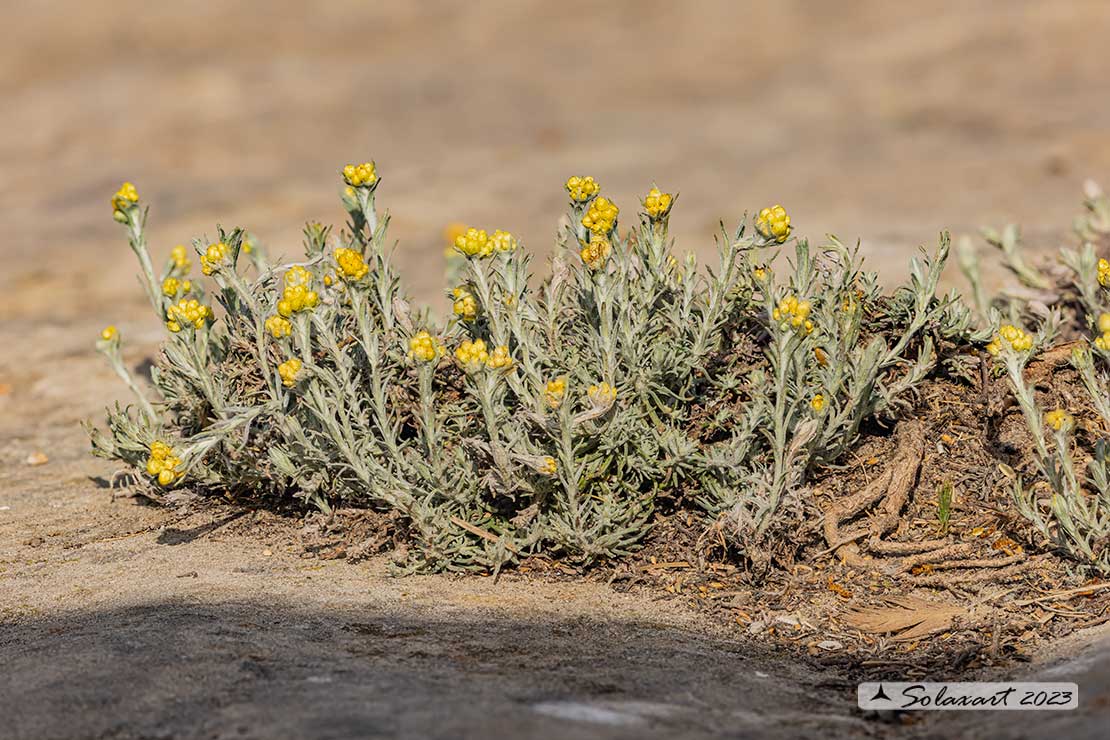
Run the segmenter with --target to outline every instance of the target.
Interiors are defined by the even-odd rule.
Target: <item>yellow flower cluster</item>
[[[1104,351],[1110,351],[1110,313],[1101,313],[1097,320],[1097,326],[1100,336],[1095,339],[1094,343],[1097,348]]]
[[[175,298],[179,295],[190,292],[192,286],[190,280],[182,280],[175,277],[167,277],[162,284],[162,292],[166,297]]]
[[[809,301],[799,301],[794,295],[789,295],[781,300],[778,305],[772,312],[772,319],[777,322],[785,322],[795,329],[800,329],[806,334],[811,333],[814,327],[813,322],[808,319],[811,308]]]
[[[139,195],[134,185],[129,182],[124,182],[118,190],[113,196],[111,200],[113,212],[113,216],[117,221],[126,222],[127,218],[127,211],[138,203],[139,199]]]
[[[992,355],[998,355],[1005,345],[1009,345],[1014,351],[1021,352],[1031,350],[1033,346],[1033,337],[1014,325],[1003,325],[996,336],[986,347],[987,351]]]
[[[1074,419],[1071,414],[1062,409],[1055,409],[1044,414],[1044,421],[1046,425],[1057,431],[1064,430],[1070,430],[1074,425]]]
[[[295,312],[312,309],[319,304],[319,298],[317,292],[311,289],[312,274],[302,266],[294,266],[285,273],[283,294],[277,305],[277,310],[279,315],[287,318]]]
[[[461,253],[468,256],[482,258],[490,256],[493,252],[494,248],[486,231],[471,227],[455,239],[455,248]]]
[[[484,366],[490,369],[507,369],[512,367],[513,361],[509,354],[508,347],[503,345],[495,348],[492,353],[488,352],[485,342],[481,339],[463,341],[454,354],[456,358],[466,371],[473,372]]]
[[[518,245],[516,238],[509,232],[498,229],[490,236],[489,241],[493,251],[505,253],[515,251]]]
[[[600,185],[590,176],[581,177],[579,176],[572,176],[567,181],[565,185],[567,191],[572,201],[581,203],[586,201],[595,196],[600,190]]]
[[[760,282],[764,281],[767,276],[767,268],[761,265],[757,265],[752,268],[752,275],[754,279]]]
[[[810,405],[814,412],[819,413],[823,412],[827,404],[825,397],[821,394],[815,394],[811,400]]]
[[[185,474],[178,469],[182,462],[173,452],[172,448],[164,442],[156,441],[150,444],[150,454],[146,463],[146,470],[151,476],[155,477],[158,483],[163,486],[169,486]]]
[[[290,358],[278,366],[278,372],[283,384],[287,387],[293,387],[296,383],[297,377],[302,368],[302,362],[297,358]]]
[[[758,232],[766,238],[782,243],[786,241],[791,229],[789,216],[781,205],[776,205],[762,209],[758,215],[756,226]]]
[[[552,456],[544,456],[537,469],[537,471],[545,475],[552,476],[556,475],[558,469],[556,461]]]
[[[203,275],[211,275],[217,266],[225,260],[229,251],[228,245],[222,242],[209,245],[204,255],[201,256],[201,267]]]
[[[369,267],[365,262],[361,254],[356,250],[345,248],[337,248],[334,253],[334,257],[338,267],[338,271],[341,276],[348,280],[361,280],[369,271]]]
[[[590,205],[589,209],[582,219],[581,224],[595,234],[606,236],[614,229],[620,209],[605,197],[597,197]]]
[[[118,329],[113,325],[109,325],[102,330],[100,336],[103,341],[110,341],[118,337]]]
[[[670,212],[673,201],[673,196],[668,193],[662,193],[657,187],[653,187],[649,192],[643,202],[645,211],[652,220],[658,220],[664,217]]]
[[[601,269],[605,264],[611,252],[611,243],[605,236],[595,233],[591,233],[588,244],[583,244],[580,254],[582,261],[590,269],[595,271]]]
[[[477,299],[469,289],[465,286],[458,286],[452,292],[453,300],[453,313],[466,321],[472,321],[476,318],[478,309]]]
[[[195,299],[182,300],[169,306],[166,313],[167,319],[167,328],[172,332],[177,333],[185,326],[192,326],[198,329],[203,328],[208,320],[215,318],[212,310]]]
[[[507,346],[502,345],[495,348],[487,361],[487,365],[490,369],[499,370],[506,370],[512,367],[513,361],[511,357]]]
[[[444,350],[443,345],[427,331],[420,331],[410,339],[408,355],[410,359],[414,359],[423,362],[431,362],[437,359],[441,355]]]
[[[1110,261],[1104,258],[1100,258],[1097,264],[1097,277],[1099,284],[1105,287],[1110,287]]]
[[[561,404],[565,395],[566,389],[566,376],[561,376],[545,383],[544,398],[548,406],[552,408],[558,408]]]
[[[490,357],[486,347],[485,342],[481,339],[476,339],[472,341],[468,340],[464,340],[456,350],[455,356],[459,363],[465,370],[470,371],[478,369],[486,364]]]
[[[171,251],[171,258],[176,269],[182,273],[188,273],[191,267],[191,263],[185,246],[181,245],[175,245]]]
[[[265,329],[276,339],[290,336],[292,331],[292,325],[289,320],[279,315],[270,315],[265,322]]]
[[[587,390],[587,395],[588,399],[593,406],[600,408],[606,408],[610,406],[614,403],[617,393],[616,388],[605,382],[590,386]]]
[[[345,182],[352,187],[369,186],[377,182],[375,163],[372,161],[357,165],[349,164],[344,167],[342,171]]]

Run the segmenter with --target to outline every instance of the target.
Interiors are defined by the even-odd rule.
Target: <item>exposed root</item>
[[[898,428],[898,449],[882,474],[856,494],[839,502],[826,511],[823,526],[826,542],[841,560],[849,566],[897,575],[925,565],[928,570],[977,569],[992,569],[974,580],[992,580],[995,575],[1005,579],[1011,575],[1005,568],[1023,563],[1025,556],[1021,554],[1000,558],[971,558],[978,548],[972,543],[954,543],[948,539],[935,539],[910,542],[889,541],[884,538],[897,531],[905,508],[915,487],[925,450],[924,426],[919,422],[906,422]],[[873,507],[877,510],[865,524],[856,524],[849,529],[842,528],[845,523]],[[940,576],[936,578],[937,585],[956,585],[956,580]],[[916,579],[913,583],[924,585],[932,583],[926,579]]]

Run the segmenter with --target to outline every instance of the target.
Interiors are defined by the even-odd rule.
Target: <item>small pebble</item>
[[[48,456],[42,452],[38,451],[33,453],[26,458],[25,463],[31,466],[38,466],[46,464],[49,460]]]
[[[273,554],[271,550],[266,548],[263,552],[264,557],[265,556],[272,556]]]

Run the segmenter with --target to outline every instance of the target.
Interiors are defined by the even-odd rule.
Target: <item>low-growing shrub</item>
[[[874,274],[862,270],[856,251],[830,236],[819,248],[793,236],[793,225],[782,206],[766,208],[733,229],[720,228],[715,266],[700,269],[693,255],[677,256],[667,230],[675,198],[652,187],[632,220],[588,176],[568,179],[569,223],[561,230],[547,276],[533,280],[530,254],[513,234],[470,228],[457,235],[451,315],[443,322],[409,304],[387,244],[388,215],[377,210],[378,176],[373,163],[344,167],[346,229],[307,225],[304,260],[272,266],[258,243],[238,228],[174,250],[156,274],[145,237],[146,209],[130,184],[113,197],[113,213],[126,229],[151,305],[169,331],[150,376],[158,398],[149,398],[121,361],[119,332],[107,328],[97,345],[139,398],[139,406],[110,409],[107,434],[90,427],[95,454],[125,462],[150,497],[174,500],[213,490],[235,496],[293,496],[325,511],[340,503],[394,510],[410,535],[402,570],[493,569],[538,552],[582,563],[627,555],[641,544],[657,506],[696,506],[723,542],[758,570],[793,557],[806,515],[805,484],[815,468],[843,457],[872,418],[894,419],[912,410],[913,390],[938,368],[965,375],[977,360],[971,341],[988,341],[1015,379],[1032,347],[1001,323],[1035,315],[1039,306],[1011,299],[988,305],[979,285],[975,258],[965,249],[960,258],[980,298],[975,312],[954,294],[935,295],[950,244],[943,234],[937,252],[912,259],[908,283],[883,296]],[[1102,501],[1092,512],[1073,470],[1058,475],[1044,444],[1042,470],[1067,505],[1053,503],[1050,514],[1017,483],[1022,513],[1084,562],[1106,565],[1105,548],[1108,481],[1101,444],[1092,473]],[[1076,256],[1075,305],[1101,311],[1096,261],[1086,251]],[[1046,311],[1035,344],[1049,342],[1061,321],[1059,312]],[[1011,262],[1027,280],[1043,278],[998,236]],[[1104,371],[1088,370],[1092,392],[1110,410]],[[189,275],[195,259],[211,285]]]

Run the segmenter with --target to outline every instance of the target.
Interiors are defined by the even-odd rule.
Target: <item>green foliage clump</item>
[[[156,276],[143,233],[147,215],[133,187],[113,202],[114,215],[127,229],[152,306],[169,331],[151,375],[157,398],[149,399],[121,362],[118,332],[107,332],[98,345],[141,399],[138,407],[109,410],[107,433],[90,429],[95,454],[127,463],[150,495],[167,499],[217,490],[235,496],[291,496],[327,511],[340,503],[394,510],[406,524],[411,543],[404,570],[495,569],[529,554],[544,553],[582,563],[628,555],[643,541],[658,505],[697,507],[733,550],[757,565],[788,554],[791,532],[805,515],[799,494],[815,467],[835,460],[855,443],[867,418],[904,413],[913,390],[937,366],[939,344],[969,337],[973,315],[953,294],[937,298],[936,286],[949,249],[946,235],[935,255],[914,258],[908,282],[886,297],[852,250],[833,237],[819,248],[797,238],[782,206],[763,209],[751,223],[720,231],[715,266],[700,270],[693,256],[676,257],[667,227],[675,197],[653,188],[629,230],[619,229],[620,210],[589,177],[569,180],[570,221],[560,234],[548,275],[535,282],[529,252],[508,232],[463,231],[455,242],[458,284],[451,286],[452,314],[445,322],[409,304],[387,245],[388,218],[375,208],[379,179],[372,163],[345,168],[346,230],[307,225],[304,260],[274,266],[242,230],[219,231],[217,241],[193,243],[210,288],[188,278],[190,256],[177,250]]]

